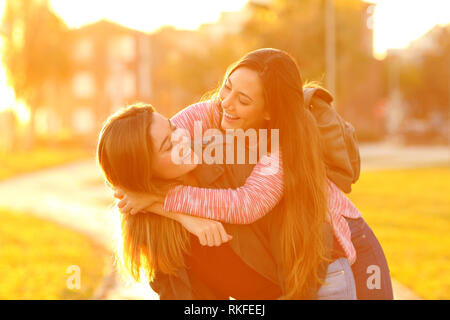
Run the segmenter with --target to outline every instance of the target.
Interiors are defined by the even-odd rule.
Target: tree
[[[374,109],[383,94],[381,68],[372,56],[371,31],[368,27],[367,23],[370,13],[368,9],[370,5],[359,0],[334,0],[336,33],[336,92],[332,92],[336,99],[339,112],[356,126],[362,129],[370,124]],[[255,1],[252,5],[252,16],[245,28],[243,37],[247,38],[253,49],[264,47],[273,47],[287,51],[298,61],[303,81],[318,81],[324,85],[326,69],[325,62],[325,27],[326,23],[325,0],[304,0],[300,1],[280,0],[272,0],[263,5]]]
[[[30,120],[27,141],[27,148],[33,147],[35,138],[35,112],[41,105],[53,84],[59,82],[64,79],[70,74],[68,48],[69,48],[68,29],[62,20],[51,11],[47,0],[7,0],[5,4],[5,11],[2,23],[6,35],[3,56],[8,81],[14,90],[17,99],[26,103],[30,110]]]
[[[449,91],[450,85],[450,25],[444,26],[437,26],[431,30],[422,38],[416,40],[417,45],[413,45],[409,48],[405,49],[405,53],[413,54],[415,58],[411,60],[405,58],[401,59],[399,69],[399,84],[403,95],[411,107],[410,116],[414,118],[428,119],[434,115],[438,115],[447,120],[449,113],[450,95]],[[432,45],[420,46],[421,43],[428,43]]]

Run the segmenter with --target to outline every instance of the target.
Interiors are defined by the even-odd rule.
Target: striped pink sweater
[[[281,156],[268,154],[262,157],[255,167],[243,186],[236,189],[211,189],[186,186],[180,186],[170,190],[165,199],[164,210],[174,212],[180,212],[192,215],[235,224],[248,224],[256,221],[274,208],[281,198],[283,193],[283,173]],[[339,189],[335,184],[329,181],[329,191],[328,206],[334,233],[351,264],[356,261],[356,253],[351,240],[351,233],[348,225],[344,217],[353,218],[361,218],[361,213]],[[201,102],[190,106],[176,114],[171,120],[177,127],[187,129],[193,137],[194,121],[201,121],[203,131],[212,128],[218,128],[221,120],[218,109],[212,107],[210,102]],[[263,170],[271,163],[277,163],[270,160],[278,161],[280,167],[275,174],[267,174],[267,170],[262,174]]]

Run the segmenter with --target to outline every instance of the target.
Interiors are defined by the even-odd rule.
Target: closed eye
[[[166,136],[161,144],[159,151],[163,151],[162,150],[166,151],[170,150],[173,146],[171,139],[172,133],[177,129],[176,126],[173,125],[169,119],[168,120],[168,124],[171,131],[171,133]],[[167,147],[164,146],[168,145],[167,146]]]

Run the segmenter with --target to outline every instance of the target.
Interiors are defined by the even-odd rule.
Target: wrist
[[[185,215],[178,213],[169,213],[170,217],[174,220],[180,223],[182,223],[184,221],[184,217]]]

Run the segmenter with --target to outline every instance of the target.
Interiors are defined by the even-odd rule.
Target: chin
[[[182,176],[187,175],[188,174],[196,168],[198,164],[186,164],[184,165],[183,166],[182,173],[179,175]]]
[[[165,172],[165,173],[161,175],[161,178],[168,180],[180,179],[181,178],[189,173],[194,170],[197,166],[197,164],[182,164],[175,167],[169,172]]]
[[[223,119],[222,118],[221,125],[222,129],[226,130],[227,129],[236,129],[240,128],[239,126],[235,125],[234,125]]]

